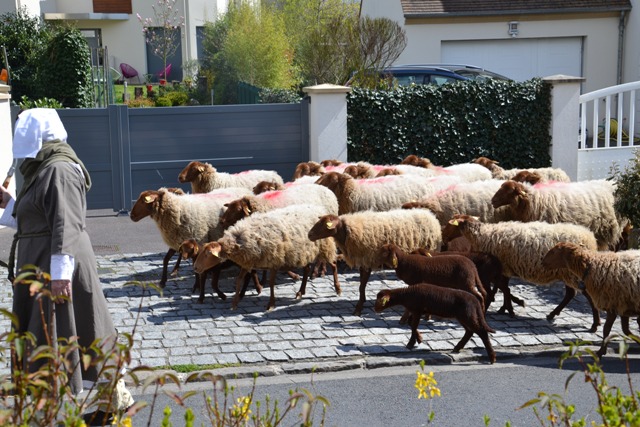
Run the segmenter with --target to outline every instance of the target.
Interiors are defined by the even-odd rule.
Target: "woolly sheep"
[[[284,185],[274,181],[260,181],[254,186],[252,190],[253,194],[257,195],[269,191],[282,190],[285,188]]]
[[[417,156],[412,154],[405,157],[406,158],[401,161],[401,164],[405,165],[409,165],[416,166],[424,168],[429,168],[433,166],[432,162],[427,158]]]
[[[436,180],[430,182],[428,178],[412,175],[394,175],[371,179],[357,180],[348,175],[335,172],[329,172],[320,177],[315,183],[329,188],[337,197],[339,208],[339,214],[343,214],[367,210],[384,211],[401,207],[403,203],[416,200],[436,191]]]
[[[431,212],[424,210],[409,210],[396,209],[384,212],[367,211],[341,215],[325,215],[318,220],[308,232],[308,238],[312,241],[333,240],[350,268],[358,267],[360,275],[359,300],[354,311],[355,315],[360,315],[365,301],[365,289],[372,270],[381,267],[377,254],[378,248],[387,243],[393,243],[405,251],[410,252],[418,248],[435,249],[441,245],[441,228],[435,217]]]
[[[483,222],[490,222],[492,223],[511,219],[506,208],[495,209],[492,205],[491,200],[493,196],[500,188],[504,181],[492,179],[469,182],[464,182],[453,185],[428,196],[420,199],[413,203],[409,203],[403,206],[403,208],[415,208],[420,207],[429,209],[435,213],[437,217],[443,227],[455,214],[465,214],[478,217]]]
[[[520,171],[510,179],[517,182],[527,183],[533,185],[545,181],[539,173],[527,170]]]
[[[248,188],[250,191],[258,182],[266,180],[278,183],[283,185],[283,180],[277,172],[269,170],[250,170],[234,174],[223,172],[219,172],[210,164],[196,161],[192,161],[181,171],[178,177],[179,182],[183,183],[190,182],[191,184],[193,193],[206,193],[219,188],[237,187]]]
[[[306,269],[297,298],[303,294],[310,269],[309,264],[316,262],[326,262],[332,266],[336,292],[340,294],[336,263],[336,247],[333,241],[310,242],[306,234],[318,218],[326,214],[326,209],[320,206],[310,205],[293,205],[266,212],[254,214],[240,221],[225,231],[223,236],[216,241],[206,243],[194,265],[194,270],[199,273],[212,267],[226,259],[230,259],[240,266],[241,272],[236,281],[236,292],[233,299],[232,308],[236,308],[241,298],[242,280],[246,273],[254,269],[266,269],[270,271],[269,282],[271,292],[267,311],[275,307],[275,281],[277,271],[300,267]]]
[[[509,180],[520,171],[525,170],[538,173],[544,181],[552,181],[571,182],[570,178],[565,171],[559,168],[546,167],[540,168],[531,168],[525,169],[515,168],[506,170],[499,166],[497,161],[484,157],[479,157],[473,160],[473,163],[480,165],[488,169],[492,174],[495,179]]]
[[[467,182],[492,179],[492,174],[487,169],[479,165],[471,163],[462,163],[460,164],[456,164],[444,167],[439,166],[435,166],[430,169],[433,170],[439,175],[454,175],[460,177],[462,180]]]
[[[241,198],[225,204],[226,209],[220,219],[221,224],[225,229],[234,224],[241,219],[246,217],[255,212],[263,212],[295,204],[310,204],[324,207],[328,213],[338,214],[338,202],[333,192],[323,186],[308,184],[289,186],[285,190],[269,191],[256,196],[245,196]]]
[[[571,242],[562,242],[557,244],[548,251],[542,260],[542,266],[546,268],[566,270],[572,274],[581,289],[585,289],[591,297],[594,305],[607,313],[606,319],[603,329],[603,342],[597,354],[600,358],[606,353],[607,339],[617,315],[623,317],[623,332],[631,336],[628,323],[629,317],[640,315],[640,250],[630,250],[618,252],[605,251],[601,252],[585,248]]]
[[[536,221],[543,221],[551,223],[567,222],[582,225],[590,229],[594,234],[598,242],[599,249],[613,248],[620,238],[621,232],[620,219],[614,207],[614,193],[616,186],[614,182],[607,180],[592,180],[586,181],[565,183],[561,182],[548,182],[531,185],[509,181],[504,182],[492,198],[492,204],[494,208],[506,207],[513,220],[525,222]]]
[[[416,342],[421,343],[423,338],[418,330],[419,323],[423,314],[432,315],[444,318],[455,318],[465,328],[465,334],[454,348],[453,352],[459,352],[466,344],[475,332],[480,337],[486,349],[490,363],[495,363],[496,355],[489,339],[489,333],[495,332],[486,322],[481,304],[467,292],[456,289],[444,288],[425,283],[421,283],[406,288],[383,290],[377,294],[374,310],[379,313],[390,307],[401,305],[411,312],[411,336],[406,348],[412,349]]]
[[[559,281],[565,282],[565,298],[547,317],[550,322],[568,303],[576,295],[577,281],[574,276],[562,269],[549,269],[542,266],[541,261],[544,255],[556,244],[563,241],[573,242],[595,250],[597,246],[596,240],[592,232],[585,227],[576,224],[536,222],[525,223],[514,221],[506,221],[493,224],[481,222],[467,215],[456,215],[442,230],[443,242],[462,235],[469,240],[474,251],[486,252],[495,256],[502,262],[505,276],[519,278],[537,285],[547,285]],[[599,313],[593,306],[588,293],[584,293],[592,305],[593,322],[591,330],[595,331],[599,323]]]
[[[141,193],[130,212],[131,221],[137,222],[148,216],[154,220],[161,234],[162,239],[170,248],[163,261],[163,271],[159,286],[165,287],[167,279],[167,265],[170,259],[176,252],[183,241],[193,238],[200,243],[218,238],[222,235],[222,228],[218,221],[225,203],[251,193],[249,189],[242,188],[226,188],[203,194],[179,195],[173,193],[164,188],[157,190],[148,190]]]

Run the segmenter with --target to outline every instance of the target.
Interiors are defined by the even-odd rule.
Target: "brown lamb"
[[[489,333],[495,332],[486,322],[483,309],[479,301],[467,292],[456,289],[445,288],[425,283],[419,283],[410,287],[380,291],[377,295],[374,310],[378,313],[390,307],[401,305],[411,312],[411,336],[406,348],[412,349],[416,342],[422,343],[422,336],[418,330],[419,323],[422,315],[432,315],[444,318],[454,318],[465,328],[465,334],[454,348],[453,352],[459,352],[466,344],[475,332],[480,337],[486,349],[490,363],[495,363],[496,355],[489,339]]]
[[[444,254],[436,257],[431,257],[408,253],[404,251],[395,244],[390,243],[381,246],[379,250],[379,260],[382,265],[395,269],[396,275],[399,279],[410,285],[427,282],[437,286],[460,289],[476,296],[484,309],[487,299],[487,295],[479,276],[475,265],[469,258],[459,255]]]

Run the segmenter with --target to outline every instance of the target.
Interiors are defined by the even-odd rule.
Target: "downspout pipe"
[[[617,85],[623,84],[623,63],[624,43],[625,21],[626,15],[626,11],[620,11],[619,25],[618,46],[617,69]]]

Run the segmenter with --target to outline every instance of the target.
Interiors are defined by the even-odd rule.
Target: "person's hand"
[[[13,194],[8,190],[2,186],[0,186],[0,195],[1,193],[0,202],[0,209],[4,209],[7,205],[10,200],[14,198]]]
[[[58,297],[66,297],[70,300],[72,296],[72,289],[70,280],[51,280],[51,290],[54,303],[62,303],[66,302],[66,299]]]

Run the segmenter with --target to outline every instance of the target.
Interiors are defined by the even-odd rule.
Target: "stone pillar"
[[[304,92],[310,96],[309,115],[309,154],[310,160],[318,162],[327,159],[336,159],[347,162],[347,104],[346,95],[351,91],[350,87],[328,84],[322,84],[303,88]]]
[[[0,83],[0,185],[4,180],[13,162],[12,145],[12,125],[10,104],[11,104],[10,86]],[[8,188],[15,193],[15,175]],[[0,214],[1,216],[4,210],[0,208]]]
[[[577,77],[562,75],[554,75],[542,79],[552,85],[551,104],[552,115],[550,129],[552,139],[551,150],[552,167],[560,168],[566,172],[573,182],[577,179],[578,172],[579,120],[580,108],[579,104],[580,86],[585,79],[581,77]]]

